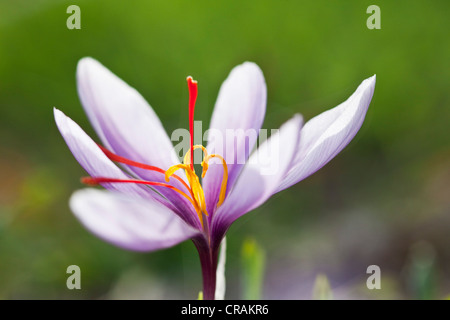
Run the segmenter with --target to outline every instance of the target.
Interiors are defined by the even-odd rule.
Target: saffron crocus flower
[[[374,91],[375,76],[364,80],[353,94],[346,101],[308,121],[303,127],[301,115],[294,115],[251,154],[257,138],[237,138],[224,143],[225,148],[219,148],[218,139],[210,139],[206,147],[192,144],[194,107],[197,96],[197,83],[188,76],[191,147],[181,163],[157,115],[140,94],[92,58],[84,58],[78,63],[77,74],[78,91],[83,106],[102,144],[97,144],[73,121],[58,110],[54,109],[56,123],[71,152],[90,176],[81,180],[87,185],[102,185],[107,191],[92,188],[76,191],[70,199],[71,209],[84,226],[100,238],[122,248],[139,251],[150,251],[170,247],[188,239],[192,240],[198,250],[203,274],[203,294],[205,299],[214,299],[217,259],[220,244],[230,226],[236,219],[259,206],[274,194],[295,184],[317,171],[339,153],[353,138],[362,124]],[[247,62],[234,68],[222,86],[212,115],[211,128],[225,136],[225,130],[260,130],[266,110],[266,86],[262,71],[253,63]],[[192,153],[194,149],[203,149],[202,183],[194,170]],[[227,163],[230,150],[243,155],[244,161]],[[269,174],[262,172],[260,159],[264,159],[265,165],[275,164],[276,170]],[[214,153],[220,150],[225,154]]]

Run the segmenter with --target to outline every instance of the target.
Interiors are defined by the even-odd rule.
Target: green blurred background
[[[143,94],[158,114],[168,132],[188,126],[186,76],[193,75],[199,82],[200,91],[195,115],[207,128],[219,87],[233,66],[248,60],[256,62],[264,72],[268,88],[268,104],[264,128],[276,128],[297,111],[308,119],[344,101],[366,77],[377,74],[375,93],[363,127],[350,145],[322,170],[293,187],[276,195],[264,205],[236,222],[228,232],[227,279],[227,298],[245,298],[242,246],[247,238],[258,244],[265,256],[262,297],[270,299],[310,299],[317,274],[327,275],[335,298],[349,299],[368,298],[381,299],[446,298],[450,293],[450,212],[449,65],[450,49],[448,21],[450,5],[447,1],[137,1],[0,0],[0,299],[35,299],[196,298],[201,286],[200,264],[193,243],[187,242],[167,250],[146,254],[124,251],[101,241],[85,230],[69,211],[68,200],[73,191],[83,187],[78,179],[85,174],[71,154],[56,128],[52,112],[53,105],[61,109],[95,137],[77,97],[75,75],[77,61],[84,56],[93,56]],[[367,266],[379,265],[382,273],[382,290],[366,289]],[[381,7],[381,30],[368,30],[366,7],[375,3]],[[81,290],[68,290],[66,268],[73,263],[81,267]],[[68,30],[66,9],[72,3],[81,7],[81,30]]]

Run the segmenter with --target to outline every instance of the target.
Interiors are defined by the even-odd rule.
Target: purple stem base
[[[201,265],[203,282],[203,300],[215,300],[216,277],[217,261],[217,257],[218,249],[211,248],[206,238],[204,237],[199,237],[194,239],[192,239],[198,251]]]

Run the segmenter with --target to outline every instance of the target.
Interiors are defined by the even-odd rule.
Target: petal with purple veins
[[[86,171],[90,175],[94,177],[103,177],[119,179],[129,179],[129,177],[120,169],[105,155],[94,141],[71,119],[62,112],[55,108],[54,115],[57,126],[61,134],[75,158]],[[178,200],[170,202],[148,188],[141,185],[126,183],[101,183],[105,188],[125,193],[131,195],[135,195],[160,202],[174,210],[184,219],[194,226],[199,223],[195,218],[196,214],[189,202],[180,195],[172,190],[167,191],[172,192],[173,198]]]
[[[281,126],[281,128],[267,140],[252,154],[240,175],[235,185],[221,207],[219,207],[213,221],[213,232],[217,232],[219,236],[226,231],[233,221],[264,203],[276,190],[290,167],[294,157],[299,138],[299,134],[303,121],[301,115],[296,115]]]
[[[138,251],[152,251],[173,246],[198,234],[198,230],[189,226],[168,208],[158,203],[104,190],[92,189],[85,189],[74,192],[70,200],[70,208],[85,227],[100,238],[121,248]]]
[[[224,157],[228,166],[228,182],[227,193],[231,189],[255,144],[258,134],[263,122],[266,108],[266,86],[263,73],[255,63],[246,62],[234,68],[221,86],[212,116],[210,128],[208,132],[208,143],[207,148],[209,153],[216,153]],[[217,162],[216,164],[211,164],[203,182],[207,204],[208,212],[213,213],[219,197],[223,171],[221,163]]]
[[[83,106],[95,130],[105,146],[120,156],[139,162],[149,164],[164,169],[164,170],[179,162],[172,144],[157,115],[144,98],[135,90],[93,58],[84,58],[79,61],[77,69],[77,81],[79,95]],[[154,181],[163,182],[163,178],[155,172],[130,167],[128,168],[144,179]],[[184,177],[184,173],[180,172],[180,176]],[[178,182],[173,182],[179,187]]]
[[[353,138],[359,130],[363,122],[374,92],[376,78],[375,75],[363,81],[354,93],[344,102],[334,108],[324,112],[308,121],[304,126],[300,134],[300,143],[293,163],[289,171],[277,190],[280,191],[289,187],[304,179],[320,169],[339,153]]]

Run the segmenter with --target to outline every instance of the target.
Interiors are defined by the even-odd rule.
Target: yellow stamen
[[[194,145],[193,148],[194,150],[199,149],[201,148],[203,152],[204,156],[204,158],[207,157],[208,154],[206,148],[204,146],[200,145]],[[183,163],[186,164],[190,164],[191,162],[191,156],[190,149],[185,155]]]
[[[179,169],[184,169],[186,173],[190,187],[191,185],[193,200],[197,205],[194,206],[196,210],[203,227],[202,212],[208,215],[206,208],[206,204],[203,190],[201,186],[198,178],[194,171],[192,171],[189,164],[179,164],[171,167],[166,171],[165,176],[165,180],[168,182],[171,175],[172,175]]]
[[[181,169],[185,170],[186,175],[190,186],[190,192],[193,199],[188,198],[194,206],[203,228],[204,226],[203,219],[203,215],[209,216],[207,211],[204,191],[201,185],[198,177],[195,172],[191,167],[191,149],[185,155],[183,163],[172,166],[165,172],[165,180],[168,182],[170,178],[177,170]],[[223,176],[219,198],[217,205],[218,208],[223,202],[225,198],[228,178],[228,170],[227,165],[223,157],[217,154],[208,155],[206,148],[201,145],[195,145],[192,149],[202,149],[203,153],[203,161],[201,162],[202,170],[202,177],[203,179],[209,167],[208,161],[212,158],[219,158],[222,162],[224,171]]]
[[[222,204],[225,198],[227,185],[228,175],[228,170],[227,165],[225,159],[221,156],[217,154],[213,154],[206,156],[203,162],[207,167],[210,159],[215,157],[220,159],[222,161],[223,167],[223,175],[220,193],[219,198],[219,202],[218,200],[217,207],[218,207]],[[204,170],[203,174],[202,172],[202,176],[203,178],[207,170]]]

